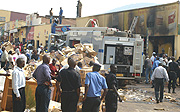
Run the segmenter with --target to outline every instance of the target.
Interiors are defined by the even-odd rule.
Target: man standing
[[[166,70],[163,66],[162,68],[162,63],[159,63],[159,67],[157,67],[154,71],[152,75],[151,80],[154,81],[155,89],[155,93],[156,101],[158,104],[160,100],[161,103],[163,99],[164,89],[164,80],[165,78],[167,83],[169,80],[169,78]],[[159,96],[159,88],[160,90],[160,99]]]
[[[4,46],[2,48],[3,53],[1,57],[1,68],[4,68],[6,70],[7,69],[7,65],[9,60],[8,59],[8,54]]]
[[[36,112],[48,112],[48,110],[50,99],[51,91],[50,87],[52,86],[51,81],[51,75],[50,77],[51,71],[48,64],[49,64],[50,60],[50,59],[51,58],[46,55],[44,55],[43,58],[43,64],[39,65],[33,74],[33,76],[37,81],[38,86],[37,86],[35,95],[36,101]]]
[[[152,71],[152,62],[150,58],[149,60],[149,56],[146,56],[146,59],[144,64],[146,77],[146,84],[150,83],[149,82],[148,78],[149,80],[149,75],[150,73],[150,77],[151,79]]]
[[[79,99],[80,92],[81,82],[80,74],[79,73],[75,71],[76,62],[70,57],[69,59],[68,57],[68,62],[69,68],[67,69],[60,70],[62,71],[58,74],[58,76],[57,80],[61,83],[62,92],[61,97],[61,103],[62,111],[65,112],[76,112],[77,108],[77,104]]]
[[[53,15],[53,10],[52,12],[53,8],[51,8],[50,13],[50,25],[52,23]]]
[[[101,75],[98,73],[101,67],[100,65],[95,63],[93,66],[93,72],[90,72],[86,74],[85,85],[85,93],[84,97],[83,101],[84,99],[82,110],[82,112],[99,112],[99,107],[102,100],[105,96],[107,92],[107,88],[108,88],[106,83],[106,79]],[[103,89],[104,91],[102,96],[100,99],[101,94],[101,90]]]
[[[17,62],[17,66],[13,72],[12,73],[12,85],[13,93],[12,91],[13,105],[13,112],[24,112],[25,108],[26,108],[26,104],[25,89],[26,82],[24,81],[26,81],[24,73],[22,68],[23,68],[25,64],[25,60],[24,62],[23,58],[19,58],[15,61]]]
[[[80,17],[81,17],[82,4],[80,1],[81,0],[78,0],[77,7],[76,5],[77,9],[77,18]]]
[[[59,18],[60,25],[62,22],[62,18],[63,12],[62,7],[60,7]]]
[[[116,112],[117,110],[117,97],[118,97],[120,102],[122,102],[122,100],[120,96],[117,91],[117,81],[116,77],[117,67],[115,65],[111,65],[110,68],[111,71],[110,72],[106,77],[107,87],[108,85],[108,90],[107,94],[105,98],[106,110],[106,112]]]
[[[168,67],[169,75],[169,80],[170,78],[168,85],[168,93],[170,93],[171,86],[172,84],[173,92],[171,93],[175,93],[176,84],[178,69],[179,71],[179,67],[177,62],[175,62],[175,57],[171,57],[172,61],[172,62],[169,63],[169,69]]]

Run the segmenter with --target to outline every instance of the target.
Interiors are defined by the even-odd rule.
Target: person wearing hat
[[[159,100],[161,103],[163,99],[164,89],[164,78],[167,83],[169,80],[169,78],[166,70],[163,66],[162,68],[162,63],[159,63],[159,66],[155,68],[155,69],[152,75],[151,80],[151,84],[153,80],[154,81],[155,91],[156,102],[159,103]],[[160,92],[160,98],[159,95],[159,90]]]
[[[90,72],[86,74],[85,83],[85,94],[83,100],[82,112],[99,112],[99,107],[102,100],[105,96],[107,92],[107,88],[108,88],[106,83],[106,79],[101,75],[98,73],[100,70],[101,66],[99,64],[95,63],[94,62],[93,68],[93,72]],[[101,91],[103,88],[104,92],[103,93],[101,97]]]
[[[171,84],[173,89],[172,93],[175,93],[176,84],[178,69],[179,71],[179,67],[177,62],[175,62],[175,57],[171,57],[172,61],[172,62],[169,63],[169,69],[168,67],[169,75],[169,80],[170,78],[168,85],[168,93],[170,93],[171,88]]]

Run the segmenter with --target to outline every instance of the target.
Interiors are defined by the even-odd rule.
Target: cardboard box
[[[80,69],[80,73],[81,79],[85,79],[86,78],[86,74],[90,72],[92,72],[92,68],[88,67],[90,68],[84,69]]]
[[[83,58],[83,54],[76,54],[71,57],[75,60],[73,61],[79,61]]]
[[[89,43],[85,43],[84,45],[83,43],[84,48],[88,49],[87,48],[94,50],[93,49],[93,44]]]
[[[105,77],[106,76],[104,75],[109,73],[108,70],[103,69],[102,68],[99,72],[101,75]]]
[[[95,57],[98,53],[93,50],[93,49],[88,48],[86,49],[89,54],[93,57]]]
[[[95,62],[94,58],[85,57],[79,61],[82,63],[84,69],[84,67],[89,67],[89,65],[90,61],[91,61]]]

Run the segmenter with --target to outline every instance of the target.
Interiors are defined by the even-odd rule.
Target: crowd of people
[[[49,102],[50,104],[51,87],[52,85],[51,80],[55,80],[57,83],[56,85],[58,89],[57,89],[60,94],[61,103],[61,107],[63,112],[76,112],[77,108],[77,104],[80,96],[81,78],[78,70],[83,68],[82,63],[78,62],[77,64],[74,60],[71,55],[68,59],[68,64],[64,66],[60,66],[57,69],[56,64],[57,60],[53,58],[51,64],[49,55],[43,55],[43,63],[36,68],[32,75],[37,81],[37,86],[35,94],[36,104],[36,112],[48,112]],[[2,47],[1,62],[1,68],[6,70],[13,69],[12,76],[12,86],[13,90],[12,94],[13,104],[13,112],[23,112],[26,107],[26,99],[25,92],[26,80],[29,80],[29,77],[25,77],[23,69],[25,65],[29,63],[32,59],[38,62],[39,58],[39,53],[44,52],[42,44],[40,45],[38,49],[34,49],[32,44],[28,42],[24,44],[20,43],[15,46],[13,43],[14,51],[7,52],[5,46]],[[85,94],[83,98],[83,102],[82,111],[85,112],[99,112],[100,104],[105,97],[106,107],[107,110],[113,110],[113,112],[117,111],[117,98],[122,102],[121,98],[117,91],[117,85],[116,74],[117,68],[115,65],[111,65],[111,70],[109,74],[107,74],[106,78],[99,74],[100,68],[102,66],[90,60],[89,67],[92,67],[92,72],[86,74],[85,85]],[[105,91],[101,95],[102,90]]]
[[[175,93],[175,88],[180,85],[180,56],[178,60],[175,60],[175,57],[171,56],[172,57],[169,57],[163,52],[159,55],[154,52],[153,53],[151,58],[148,57],[150,56],[146,56],[146,58],[144,62],[144,71],[146,79],[145,82],[147,84],[152,83],[152,88],[155,88],[155,95],[157,103],[161,102],[163,101],[164,83],[165,81],[168,85],[168,93],[171,93],[171,87],[172,89],[172,93]],[[160,98],[159,95],[159,90],[160,92]],[[178,80],[179,82],[177,82]]]
[[[60,96],[61,100],[61,107],[63,112],[75,112],[77,109],[77,104],[80,96],[81,78],[78,70],[83,68],[80,62],[76,63],[72,57],[72,56],[69,57],[67,62],[68,64],[64,66],[60,65],[58,69],[56,66],[57,59],[52,59],[52,63],[50,65],[50,57],[47,55],[43,55],[43,63],[37,67],[32,76],[37,80],[37,86],[35,95],[36,103],[36,112],[48,112],[49,103],[50,101],[51,89],[50,89],[52,85],[51,80],[55,80],[57,82],[56,86]],[[121,103],[123,101],[117,91],[117,81],[116,77],[117,67],[113,63],[110,67],[110,71],[105,78],[97,72],[100,72],[101,65],[90,61],[89,66],[92,67],[92,72],[87,73],[85,80],[85,92],[83,100],[82,112],[98,112],[101,101],[105,98],[106,110],[108,112],[117,112],[117,104],[118,98]],[[13,44],[14,50],[15,52],[11,51],[7,52],[4,46],[0,49],[1,57],[1,68],[4,68],[5,70],[12,69],[14,70],[12,74],[12,84],[13,92],[12,96],[13,100],[13,112],[24,112],[26,105],[26,101],[25,90],[26,82],[29,78],[24,75],[23,67],[31,61],[32,59],[38,62],[40,53],[44,52],[44,48],[41,43],[38,49],[34,49],[32,44],[29,42],[24,44],[20,43],[16,45]],[[164,83],[165,81],[168,82],[168,92],[170,93],[172,87],[172,93],[175,93],[175,87],[180,85],[180,80],[177,84],[177,78],[179,78],[180,70],[179,68],[180,64],[180,57],[176,62],[174,57],[169,57],[163,53],[159,55],[154,52],[153,53],[152,57],[146,56],[144,64],[146,79],[145,83],[147,84],[152,83],[152,88],[155,87],[155,95],[157,103],[161,102],[163,101]],[[103,89],[103,95],[101,93]],[[160,90],[160,95],[158,94]]]
[[[42,42],[40,45],[37,49],[35,49],[31,42],[26,42],[23,44],[22,42],[18,42],[18,44],[14,45],[16,44],[12,43],[13,49],[14,50],[9,50],[7,53],[6,47],[2,46],[2,48],[0,45],[0,54],[1,68],[5,69],[3,70],[13,69],[15,64],[16,59],[21,58],[19,57],[24,58],[26,64],[27,64],[32,60],[38,61],[41,58],[39,57],[41,53],[46,52],[47,52],[47,46],[43,47]]]

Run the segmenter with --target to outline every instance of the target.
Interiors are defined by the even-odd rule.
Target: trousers
[[[61,97],[61,107],[63,112],[76,112],[77,108],[77,105],[79,98],[76,92],[62,92]]]
[[[158,100],[162,101],[164,92],[164,79],[162,78],[155,78],[154,83],[155,88],[154,86],[155,90],[155,96],[156,100]],[[160,98],[159,95],[159,90],[160,92]]]
[[[113,92],[115,91],[108,91],[105,98],[105,102],[106,106],[105,104],[106,110],[106,112],[116,112],[117,110],[117,95]]]
[[[100,97],[87,97],[85,101],[83,102],[82,111],[83,112],[99,112],[100,103],[101,103]]]
[[[176,88],[176,84],[177,76],[176,72],[174,72],[170,71],[169,74],[169,78],[168,89],[171,89],[171,84],[172,86],[172,88],[175,89]]]
[[[16,100],[16,96],[12,90],[13,105],[13,112],[24,112],[24,111],[26,107],[26,102],[25,91],[25,87],[18,89],[21,97],[21,100],[20,101]]]
[[[48,109],[50,100],[51,90],[48,86],[42,85],[38,85],[36,89],[35,95],[36,101],[36,112],[48,112]]]

